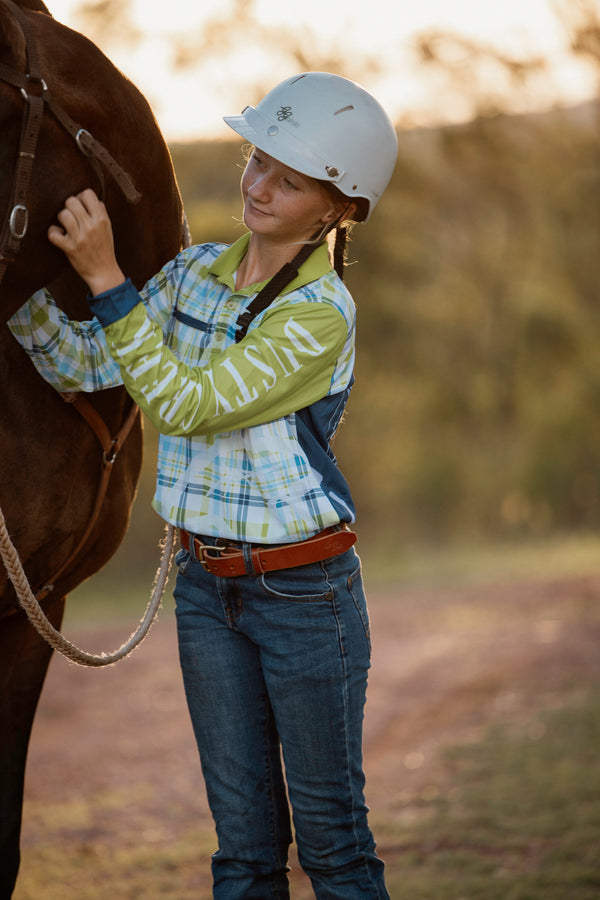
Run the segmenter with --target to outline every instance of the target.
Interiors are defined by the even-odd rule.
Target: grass
[[[424,584],[432,586],[449,585],[484,584],[499,580],[506,581],[517,579],[558,578],[597,573],[600,569],[600,536],[594,533],[573,535],[556,535],[540,539],[486,543],[479,542],[442,545],[438,547],[399,546],[394,553],[389,550],[380,552],[372,539],[365,541],[368,548],[363,555],[367,583],[385,585],[393,582],[404,585]]]
[[[52,843],[27,856],[27,870],[20,877],[13,900],[130,900],[160,900],[200,900],[211,897],[209,882],[209,858],[213,848],[212,834],[191,832],[174,847],[157,851],[155,847],[142,839],[134,846],[105,847],[94,843],[76,842],[70,848],[60,844],[59,853]],[[174,882],[178,885],[177,894],[173,894]]]
[[[520,728],[492,726],[482,741],[447,748],[442,757],[444,785],[430,801],[414,798],[392,830],[389,821],[378,823],[396,859],[390,869],[390,890],[393,900],[406,897],[412,900],[597,900],[600,892],[600,690],[594,685],[582,694],[576,691],[562,709],[550,711]]]

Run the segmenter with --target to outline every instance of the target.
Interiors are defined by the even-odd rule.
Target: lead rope
[[[144,615],[138,627],[121,647],[110,653],[93,654],[82,650],[72,643],[52,625],[43,611],[31,588],[17,551],[9,535],[3,513],[0,507],[0,553],[10,579],[15,589],[18,601],[31,623],[41,636],[51,647],[76,664],[91,667],[101,667],[110,665],[129,655],[146,637],[155,618],[161,603],[169,573],[173,552],[175,528],[171,525],[167,526],[162,545],[162,553],[160,567],[157,573],[151,596]]]

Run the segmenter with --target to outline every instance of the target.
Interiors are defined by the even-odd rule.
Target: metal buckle
[[[33,77],[27,73],[26,79],[32,84],[39,84],[41,87],[41,94],[36,96],[41,96],[48,91],[47,83],[45,81],[42,77]],[[20,90],[22,96],[27,104],[29,101],[29,94],[26,89],[22,87]]]
[[[39,84],[41,87],[43,92],[47,92],[48,88],[44,78],[40,76],[32,76],[31,74],[27,74],[27,79],[30,83],[35,84]]]
[[[201,543],[199,539],[191,534],[191,542],[193,546],[194,554],[196,556],[197,560],[203,567],[207,571],[209,571],[205,560],[205,552],[210,549],[214,549],[207,545]]]
[[[103,451],[103,468],[109,465],[113,465],[117,457],[119,451],[116,447],[117,443],[117,439],[112,440],[110,451]]]
[[[86,129],[80,128],[75,137],[76,143],[79,149],[84,155],[88,157],[92,157],[93,153],[84,146],[82,142],[82,137],[86,136],[92,140],[94,140],[90,132]]]
[[[197,559],[205,570],[205,571],[209,571],[205,558],[205,552],[208,548],[208,545],[201,544],[198,539],[194,538],[194,548]]]
[[[209,561],[217,561],[221,559],[221,554],[225,552],[238,549],[226,545],[221,547],[217,545],[210,545],[202,544],[198,538],[194,538],[194,547],[197,558],[200,563],[206,571],[210,572]]]
[[[16,204],[14,207],[10,215],[9,222],[9,227],[11,235],[15,240],[23,240],[28,228],[28,210],[23,204]],[[24,220],[21,230],[17,229],[17,217],[20,213],[24,213]]]

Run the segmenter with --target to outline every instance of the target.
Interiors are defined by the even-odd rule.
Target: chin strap
[[[307,243],[303,245],[291,262],[284,264],[281,268],[267,283],[251,302],[244,312],[237,319],[236,344],[246,336],[249,326],[255,317],[265,310],[298,274],[300,267],[320,244],[328,232],[324,235],[322,230]],[[347,232],[346,228],[333,223],[329,231],[336,227],[336,235],[334,251],[334,267],[339,277],[343,280],[344,262]]]
[[[238,343],[245,337],[252,320],[271,304],[271,303],[297,275],[300,267],[315,249],[315,245],[311,242],[303,245],[292,261],[284,264],[280,270],[273,276],[251,302],[244,312],[239,315],[237,322],[236,343]]]

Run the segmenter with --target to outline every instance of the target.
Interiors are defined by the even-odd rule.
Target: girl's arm
[[[96,318],[83,322],[71,320],[59,309],[48,290],[43,289],[36,292],[8,322],[9,329],[24,349],[43,378],[60,391],[94,391],[123,384],[119,367],[112,359],[102,327]],[[62,227],[52,225],[47,233],[50,241],[63,250],[94,293],[123,282],[125,278],[115,259],[111,226],[104,204],[89,189],[76,197],[70,197],[57,217]],[[170,267],[165,267],[152,292],[144,300],[152,317],[161,323],[167,322],[170,314],[172,286],[169,276]]]
[[[122,381],[119,367],[112,358],[100,323],[96,318],[86,322],[71,321],[58,307],[48,291],[43,289],[36,292],[13,316],[7,323],[9,329],[28,355],[42,377],[59,391],[82,391],[91,392],[120,385]]]
[[[105,329],[109,350],[120,367],[124,384],[132,397],[161,433],[175,435],[214,434],[272,421],[308,406],[325,396],[346,389],[351,380],[353,353],[348,324],[340,311],[330,302],[312,302],[277,305],[268,311],[258,327],[251,330],[243,341],[211,354],[202,366],[189,366],[177,359],[164,343],[161,329],[148,315],[133,285],[127,283],[94,299],[91,306]]]

